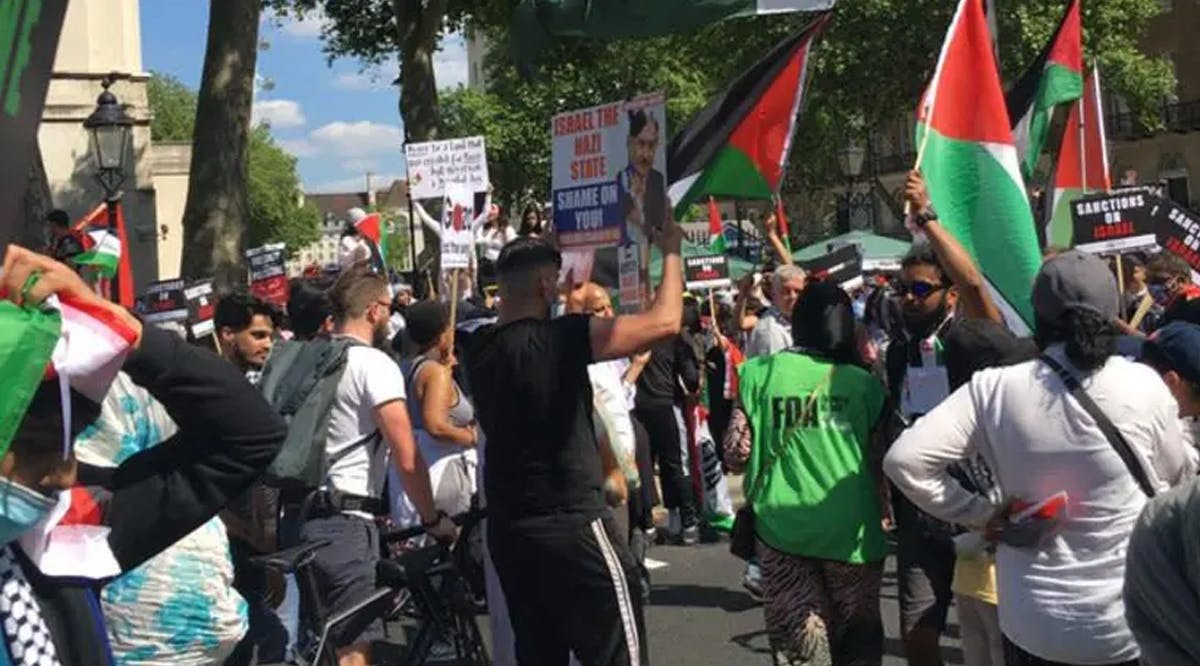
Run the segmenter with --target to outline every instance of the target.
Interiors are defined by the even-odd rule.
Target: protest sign
[[[602,247],[623,244],[648,245],[648,230],[658,230],[669,210],[665,175],[667,170],[665,143],[667,139],[664,98],[661,92],[558,115],[551,122],[552,150],[552,197],[557,238],[563,247]]]
[[[469,268],[473,249],[473,241],[471,226],[474,219],[474,192],[464,185],[452,185],[446,188],[442,212],[441,255],[441,266],[443,270]]]
[[[189,327],[194,338],[198,339],[214,333],[214,326],[213,321],[215,310],[215,300],[213,294],[213,280],[201,280],[191,284],[184,291],[187,306]]]
[[[67,4],[67,0],[4,0],[0,33],[0,99],[0,143],[5,149],[5,158],[0,161],[0,249],[13,240],[27,243],[40,242],[40,232],[34,237],[21,230],[26,216],[21,212],[22,198],[30,182],[30,170],[37,153],[37,130],[41,119],[54,59]]]
[[[140,301],[138,309],[143,313],[143,318],[147,323],[156,324],[167,322],[177,322],[186,320],[188,316],[188,308],[184,293],[185,282],[181,279],[175,279],[153,282],[148,285]]]
[[[684,270],[686,289],[690,291],[694,291],[729,288],[732,283],[730,277],[728,260],[725,255],[698,255],[684,257]]]
[[[1087,196],[1072,202],[1071,207],[1075,247],[1080,251],[1098,254],[1118,253],[1153,248],[1157,243],[1152,213],[1159,199],[1145,191],[1133,190]]]
[[[1158,199],[1154,211],[1158,241],[1165,251],[1172,253],[1186,261],[1194,273],[1200,270],[1200,216],[1182,207],[1170,200]]]
[[[270,244],[247,250],[245,255],[249,264],[250,274],[250,292],[257,297],[280,307],[286,306],[289,296],[289,285],[286,273],[285,243]]]
[[[629,314],[640,312],[642,308],[642,285],[641,280],[642,274],[640,262],[640,251],[637,245],[625,245],[618,248],[619,301],[622,313]]]
[[[863,284],[863,258],[860,247],[855,244],[848,244],[834,249],[829,253],[808,261],[800,262],[800,267],[804,269],[809,279],[815,282],[831,282],[837,284],[846,290],[855,289]]]
[[[405,153],[411,196],[415,199],[435,199],[443,197],[447,188],[453,185],[464,186],[471,192],[482,192],[487,190],[489,181],[484,137],[476,136],[448,140],[406,144]]]

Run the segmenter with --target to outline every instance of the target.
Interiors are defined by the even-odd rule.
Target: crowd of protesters
[[[451,542],[458,534],[449,518],[481,503],[487,511],[484,563],[494,664],[636,664],[649,662],[643,610],[652,590],[646,548],[664,541],[688,547],[731,527],[734,552],[746,560],[745,587],[762,604],[772,660],[779,665],[880,664],[885,650],[880,598],[886,557],[895,554],[903,652],[910,665],[939,666],[951,607],[956,608],[966,665],[1194,663],[1200,661],[1197,585],[1197,420],[1200,416],[1200,295],[1187,264],[1168,254],[1105,259],[1072,251],[1049,252],[1030,294],[1035,318],[1031,337],[1015,335],[968,252],[940,225],[917,173],[905,189],[921,237],[893,275],[872,275],[848,289],[804,272],[780,249],[776,267],[718,294],[685,294],[680,265],[681,231],[668,220],[654,241],[664,257],[662,279],[642,313],[618,315],[608,288],[569,275],[536,206],[524,210],[517,231],[489,198],[474,222],[479,255],[465,278],[400,284],[371,269],[372,253],[354,232],[343,237],[338,275],[292,280],[286,310],[239,291],[220,297],[211,339],[181,339],[98,297],[75,272],[49,257],[9,247],[0,281],[15,304],[35,304],[51,294],[87,303],[135,333],[132,348],[100,404],[71,391],[66,412],[57,381],[39,384],[3,460],[6,493],[0,573],[5,655],[20,664],[277,663],[310,655],[320,638],[302,609],[315,603],[335,614],[372,593],[382,525],[422,526],[431,538]],[[279,488],[280,462],[296,434],[296,413],[281,411],[296,366],[322,353],[340,358],[336,373],[315,382],[326,405],[317,440],[326,466],[318,486],[300,494]],[[104,533],[105,568],[69,579],[45,574],[35,539],[71,525],[91,505]],[[304,590],[254,558],[296,545],[311,545],[317,586]],[[341,664],[381,663],[382,618],[336,636]],[[48,253],[63,259],[75,251],[61,215],[54,215]],[[733,520],[724,473],[743,473],[745,505]],[[74,442],[63,458],[63,429]]]

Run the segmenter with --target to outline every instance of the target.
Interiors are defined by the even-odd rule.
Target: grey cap
[[[1119,311],[1119,295],[1116,280],[1105,261],[1097,256],[1073,250],[1048,259],[1042,266],[1035,280],[1032,293],[1032,305],[1037,315],[1048,322],[1059,322],[1068,311],[1081,310],[1093,312],[1109,320],[1117,318]]]

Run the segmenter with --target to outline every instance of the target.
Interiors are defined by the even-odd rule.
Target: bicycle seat
[[[314,542],[302,544],[280,551],[271,554],[258,556],[251,558],[251,562],[257,565],[287,573],[293,573],[300,568],[308,564],[315,555],[316,551],[331,544],[328,539]]]
[[[439,572],[449,564],[447,559],[448,549],[444,545],[437,544],[403,553],[395,559],[381,559],[376,566],[376,585],[396,588],[406,587],[413,581]]]

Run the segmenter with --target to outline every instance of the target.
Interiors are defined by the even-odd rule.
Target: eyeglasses
[[[381,306],[390,309],[391,307],[391,300],[376,300],[375,305]]]
[[[946,287],[939,283],[933,283],[919,280],[915,280],[910,283],[902,282],[899,285],[897,291],[901,297],[906,296],[911,294],[915,299],[923,299],[936,292]]]

